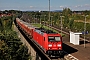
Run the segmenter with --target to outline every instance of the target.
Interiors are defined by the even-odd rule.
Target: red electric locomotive
[[[37,43],[40,44],[40,45],[43,49],[45,52],[46,53],[49,55],[60,55],[62,52],[62,40],[61,35],[50,30],[42,29],[44,28],[38,28],[40,29],[35,29],[33,33],[33,39],[36,40]]]
[[[43,28],[32,28],[29,24],[25,22],[20,20],[20,19],[17,18],[16,21],[19,26],[33,39],[44,51],[46,53],[49,55],[52,55],[57,56],[55,55],[59,56],[58,55],[60,56],[62,53],[62,39],[61,35],[50,30],[47,30]]]

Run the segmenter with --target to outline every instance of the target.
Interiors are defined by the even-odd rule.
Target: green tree
[[[74,26],[74,19],[70,19],[72,20],[69,20],[69,26],[70,30],[72,30]]]
[[[0,32],[2,32],[4,28],[3,25],[3,21],[0,17]]]
[[[68,16],[72,15],[72,11],[68,8],[64,8],[62,14],[62,15],[67,16]]]
[[[1,24],[0,25],[3,29],[3,31],[0,31],[0,56],[1,54],[0,59],[3,60],[19,60],[17,59],[22,60],[28,60],[30,56],[29,56],[27,47],[23,45],[22,44],[20,41],[20,39],[18,37],[16,32],[12,30],[12,20],[13,22],[12,17],[3,17],[0,21]]]
[[[69,20],[68,16],[65,16],[64,19],[64,25],[63,23],[64,27],[64,28],[69,27],[68,24],[69,24]]]

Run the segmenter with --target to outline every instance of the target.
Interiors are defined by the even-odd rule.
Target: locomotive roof
[[[57,33],[51,30],[47,29],[40,27],[42,28],[34,28],[39,31],[36,32],[42,33],[53,34],[57,34]]]

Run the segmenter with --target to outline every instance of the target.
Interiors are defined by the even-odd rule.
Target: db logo
[[[56,45],[53,46],[56,47]]]

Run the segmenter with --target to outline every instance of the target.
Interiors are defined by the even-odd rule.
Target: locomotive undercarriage
[[[52,55],[53,56],[59,56],[63,55],[63,51],[61,50],[49,50],[45,52],[50,56]]]

